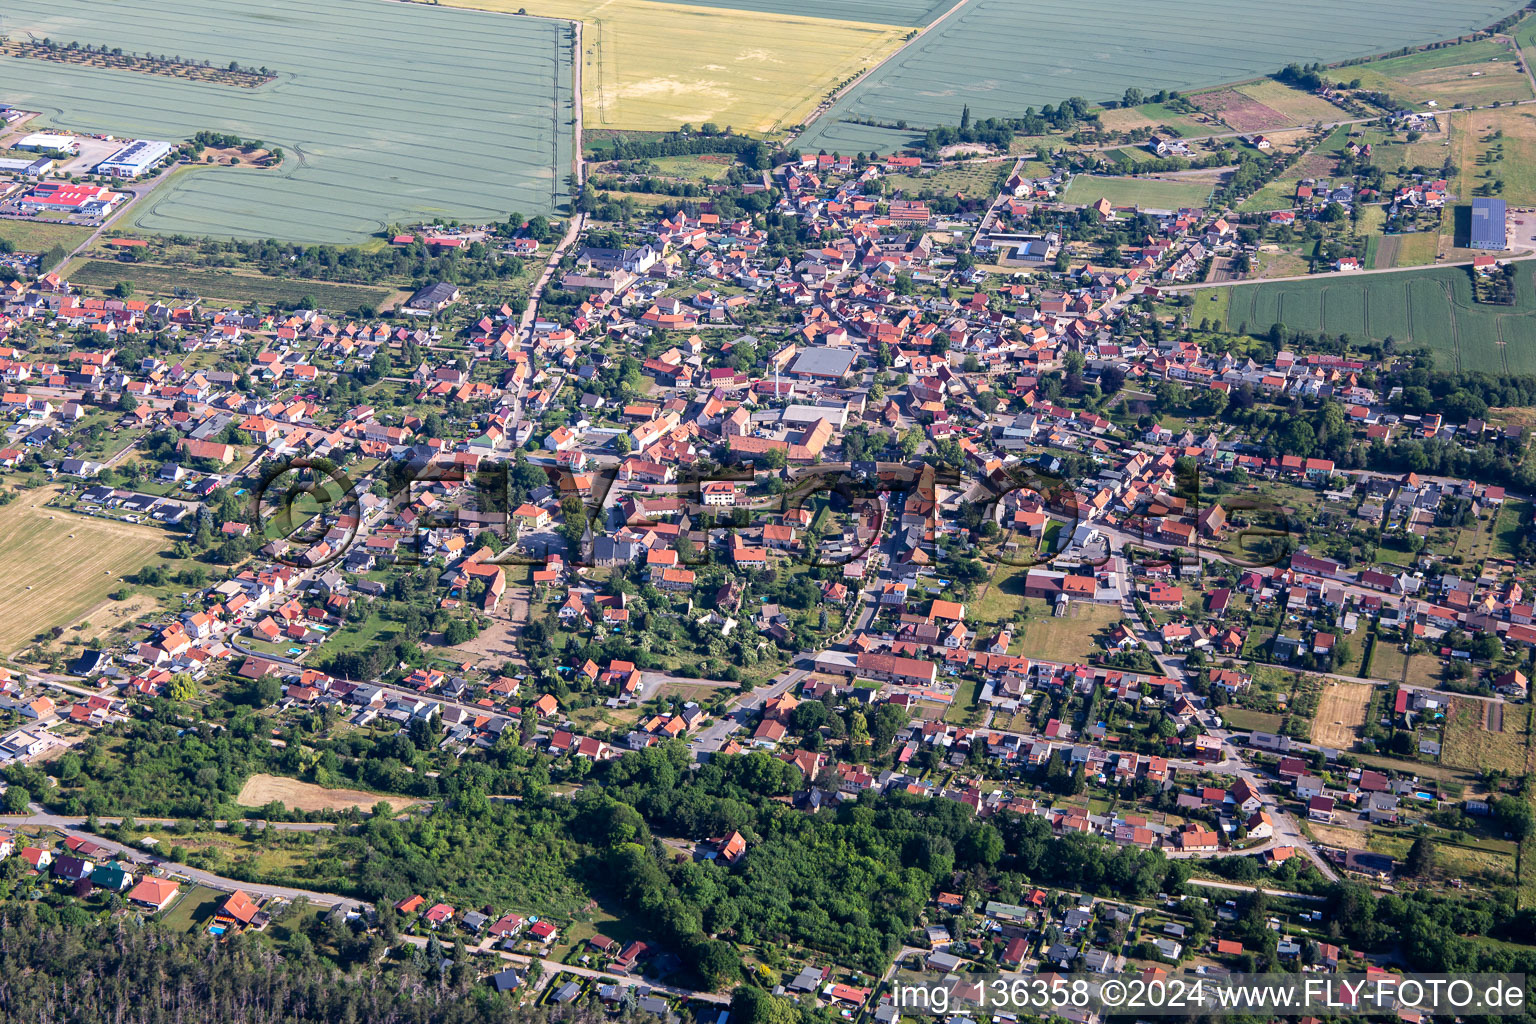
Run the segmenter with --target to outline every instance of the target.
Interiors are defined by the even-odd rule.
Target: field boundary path
[[[584,105],[582,69],[583,57],[583,21],[575,20],[570,22],[573,28],[574,57],[572,63],[573,138],[572,172],[574,181],[572,212],[565,233],[552,252],[538,280],[530,290],[526,306],[521,317],[518,333],[521,337],[526,331],[530,342],[540,297],[559,266],[566,252],[580,236],[586,221],[585,214],[575,210],[575,195],[579,195],[585,183],[585,167],[583,135],[583,109]]]
[[[953,7],[927,25],[917,27],[913,35],[896,50],[852,79],[823,100],[792,133],[789,144],[798,143],[799,139],[824,114],[829,111],[848,93],[877,71],[915,45],[927,34],[967,5],[971,0],[960,0]]]
[[[1314,274],[1305,274],[1289,277],[1167,285],[1159,285],[1159,291],[1177,293],[1215,287],[1229,287],[1236,288],[1253,285],[1261,285],[1292,281],[1307,281],[1332,278],[1350,280],[1366,276],[1397,273],[1422,272],[1438,269],[1472,266],[1472,260],[1452,262],[1438,262],[1430,265],[1366,269],[1351,271],[1332,271]],[[1524,255],[1500,257],[1503,262],[1509,263],[1536,260],[1536,253],[1527,251]]]

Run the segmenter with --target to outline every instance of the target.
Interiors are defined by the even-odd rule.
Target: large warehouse
[[[45,133],[32,133],[11,144],[12,149],[41,152],[57,151],[73,155],[79,154],[79,142],[73,137],[64,135]]]
[[[1474,198],[1472,204],[1470,246],[1474,248],[1500,250],[1507,248],[1506,205],[1504,199],[1492,198]]]
[[[97,173],[117,178],[136,178],[151,170],[172,151],[172,146],[168,142],[145,140],[132,140],[94,168]]]

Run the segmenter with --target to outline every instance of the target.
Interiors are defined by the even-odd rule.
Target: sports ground
[[[1485,26],[1520,8],[1510,0],[1470,0],[1450,6],[1435,0],[1294,0],[1280,5],[1269,0],[1048,0],[1022,5],[1013,0],[972,0],[860,83],[814,123],[800,140],[801,149],[849,152],[892,150],[913,134],[848,122],[868,119],[887,126],[902,119],[915,129],[958,122],[964,105],[976,116],[1008,116],[1078,95],[1093,103],[1118,98],[1131,86],[1150,94],[1161,89],[1181,90],[1267,75],[1292,62],[1338,61],[1436,41]]]
[[[76,130],[179,140],[207,128],[284,148],[287,157],[280,169],[192,168],[180,170],[133,213],[136,226],[153,232],[358,243],[388,224],[440,217],[475,221],[555,211],[567,200],[574,113],[570,66],[574,29],[568,23],[381,0],[330,0],[320,5],[288,0],[14,0],[6,5],[4,29],[11,35],[118,46],[128,51],[175,52],[185,58],[272,68],[278,80],[253,90],[44,61],[8,61],[3,99],[14,106],[42,111],[47,122]]]
[[[1532,279],[1533,264],[1523,262],[1516,278],[1517,300],[1514,307],[1474,303],[1467,269],[1446,267],[1422,271],[1349,277],[1337,276],[1232,286],[1227,307],[1227,325],[1231,330],[1262,334],[1278,321],[1290,329],[1383,340],[1392,336],[1401,350],[1424,345],[1435,353],[1437,368],[1517,374],[1536,373],[1536,288]]]

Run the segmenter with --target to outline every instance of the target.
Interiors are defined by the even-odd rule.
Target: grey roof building
[[[1474,248],[1501,250],[1507,247],[1507,209],[1505,200],[1496,198],[1474,198],[1472,204],[1470,245]]]

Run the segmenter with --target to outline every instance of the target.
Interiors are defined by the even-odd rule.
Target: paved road
[[[185,880],[228,892],[239,889],[254,897],[279,898],[291,901],[303,898],[315,905],[328,907],[341,906],[361,909],[372,906],[363,901],[339,895],[277,885],[247,882],[227,878],[181,864],[168,862],[151,852],[86,832],[77,827],[61,826],[77,835],[89,837],[91,841],[112,851],[122,858],[142,868],[156,868],[160,874],[179,880]],[[37,815],[44,818],[52,817],[47,815]]]
[[[42,826],[83,833],[87,821],[85,817],[53,815],[32,804],[32,813],[24,816],[10,815],[0,816],[0,822],[7,826]],[[253,818],[246,818],[233,821],[219,820],[212,822],[217,829],[228,829],[232,824],[241,827],[254,824],[283,831],[306,832],[330,831],[337,827],[336,823],[322,822],[287,822]],[[177,825],[183,819],[147,817],[134,817],[137,823],[170,826]],[[119,825],[123,819],[119,817],[97,817],[98,824]]]
[[[174,165],[173,168],[159,173],[153,179],[124,187],[113,186],[114,191],[131,193],[131,198],[122,203],[104,219],[92,233],[52,268],[39,267],[44,272],[50,270],[61,273],[71,260],[84,252],[116,223],[124,218],[129,210],[161,184],[170,178],[175,169]]]
[[[732,702],[727,711],[693,737],[689,744],[696,759],[701,759],[701,755],[717,752],[731,735],[744,727],[769,698],[782,695],[811,673],[809,669],[791,669],[777,677],[770,685],[758,689]]]
[[[543,974],[534,991],[538,991],[547,985],[556,974],[563,972],[624,988],[643,988],[677,997],[727,1005],[731,1002],[728,995],[693,990],[656,982],[640,977],[612,974],[582,966],[565,964],[555,960],[540,958]],[[475,955],[497,957],[516,966],[527,967],[535,958],[494,948],[489,936],[468,951]],[[428,938],[419,936],[400,936],[402,941],[423,948],[428,944]]]
[[[1275,278],[1262,281],[1249,279],[1192,283],[1188,284],[1158,285],[1161,292],[1185,292],[1208,288],[1240,286],[1250,284],[1271,283],[1278,280],[1307,280],[1353,278],[1373,275],[1418,272],[1438,268],[1472,266],[1472,261],[1438,261],[1429,265],[1368,269],[1349,271],[1335,271],[1313,274],[1305,274],[1292,278]],[[1527,251],[1525,255],[1513,256],[1497,255],[1502,262],[1518,262],[1536,259],[1536,255]]]
[[[1185,884],[1237,892],[1246,892],[1259,891],[1274,896],[1309,902],[1327,902],[1325,897],[1256,885],[1212,880],[1200,878],[1188,878]]]

